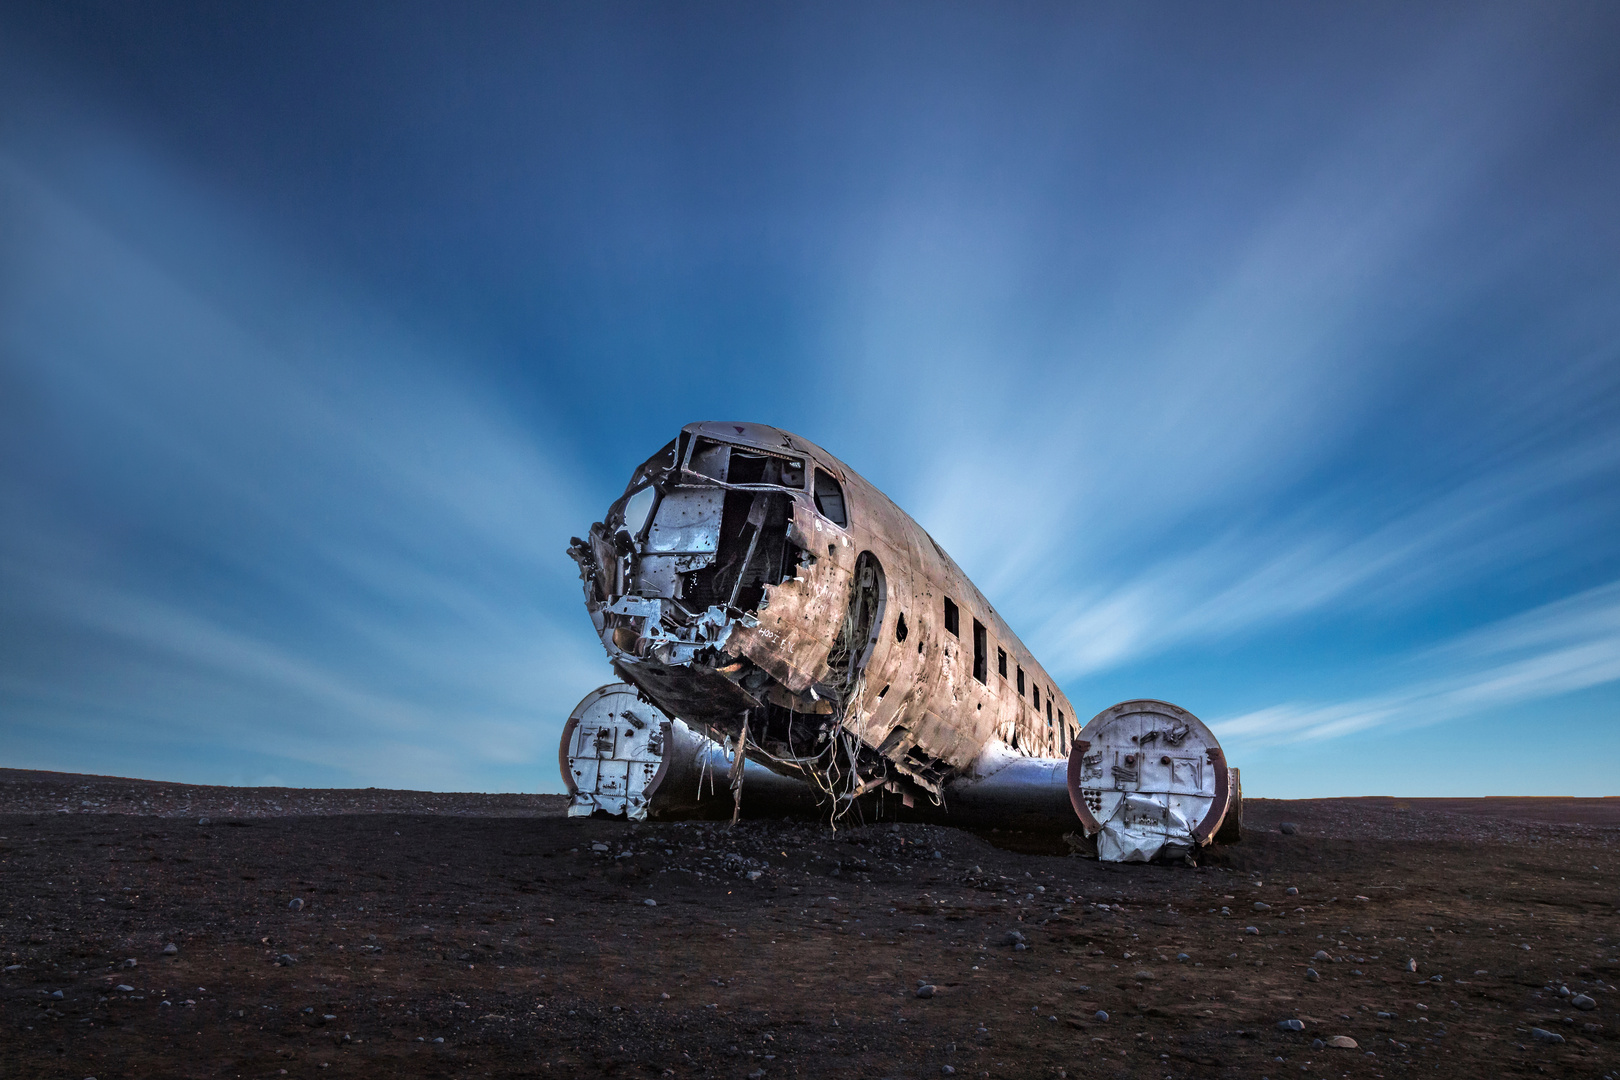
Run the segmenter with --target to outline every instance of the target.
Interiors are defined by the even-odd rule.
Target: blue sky
[[[1252,795],[1620,794],[1620,626],[1620,12],[1611,5],[620,4],[211,6],[8,3],[0,13],[0,765],[209,782],[557,791],[555,742],[572,703],[609,676],[564,549],[616,496],[632,467],[692,419],[757,419],[814,438],[879,484],[949,549],[1088,715],[1128,696],[1165,697],[1213,722]]]

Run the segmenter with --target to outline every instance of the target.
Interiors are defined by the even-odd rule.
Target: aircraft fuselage
[[[807,780],[837,803],[880,789],[937,802],[944,786],[991,750],[1034,758],[1061,759],[1081,726],[1067,698],[964,573],[920,525],[860,475],[813,443],[775,428],[749,423],[696,422],[636,470],[623,495],[570,551],[581,567],[587,606],[615,671],[661,709],[744,747],[747,758],[780,773]]]

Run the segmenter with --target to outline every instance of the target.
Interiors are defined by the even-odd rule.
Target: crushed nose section
[[[565,726],[561,747],[561,772],[571,794],[568,816],[587,816],[599,812],[641,820],[647,816],[649,802],[667,771],[670,719],[657,708],[638,699],[634,689],[620,682],[593,690],[574,709]]]
[[[602,521],[593,525],[587,539],[574,539],[569,552],[580,566],[589,610],[612,660],[627,667],[643,662],[670,667],[687,667],[724,649],[734,627],[754,627],[768,588],[794,578],[807,553],[790,535],[794,501],[805,489],[805,461],[802,454],[759,450],[683,435],[644,463]]]
[[[1120,703],[1098,714],[1085,726],[1072,748],[1067,769],[1070,799],[1088,837],[1095,838],[1098,857],[1106,861],[1145,862],[1158,858],[1177,858],[1215,838],[1234,801],[1230,774],[1218,742],[1206,726],[1188,711],[1161,701],[1137,700]]]

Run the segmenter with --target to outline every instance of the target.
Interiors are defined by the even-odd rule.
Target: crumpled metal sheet
[[[1168,804],[1166,797],[1129,792],[1120,799],[1112,815],[1102,823],[1096,838],[1099,860],[1118,862],[1149,862],[1156,858],[1177,858],[1196,847],[1192,824]]]

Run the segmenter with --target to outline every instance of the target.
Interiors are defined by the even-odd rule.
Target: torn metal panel
[[[1159,700],[1126,701],[1101,712],[1084,727],[1070,752],[1067,774],[1071,802],[1087,836],[1095,838],[1099,857],[1107,861],[1150,861],[1156,858],[1176,858],[1212,840],[1232,805],[1231,777],[1218,742],[1206,726],[1188,711]]]

